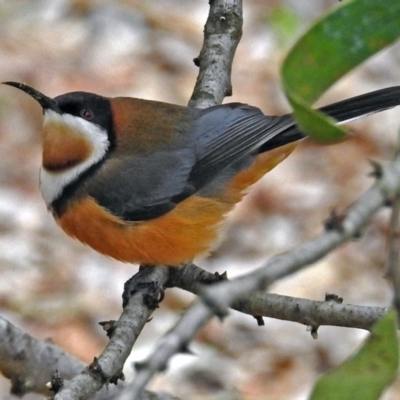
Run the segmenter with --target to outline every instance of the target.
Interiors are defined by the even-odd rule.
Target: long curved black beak
[[[3,84],[11,86],[21,90],[26,93],[38,102],[42,107],[44,111],[49,109],[54,111],[58,113],[62,113],[56,101],[53,99],[45,95],[33,88],[23,83],[9,81],[7,82],[2,82]]]

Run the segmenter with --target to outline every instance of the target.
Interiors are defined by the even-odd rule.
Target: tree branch
[[[242,27],[243,23],[242,12],[242,0],[211,0],[208,19],[205,26],[203,46],[199,55],[193,62],[200,67],[195,87],[193,93],[189,102],[189,106],[201,108],[205,108],[222,103],[224,97],[232,95],[231,72],[235,51],[242,35]]]
[[[393,287],[393,305],[397,312],[397,318],[400,319],[400,244],[399,240],[400,236],[400,197],[398,193],[391,197],[390,200],[392,209],[391,214],[388,237],[387,266],[387,275]],[[398,157],[400,150],[400,134],[398,137],[398,143],[396,153]],[[381,169],[379,164],[376,167],[378,175]]]
[[[49,396],[49,390],[46,385],[56,370],[64,379],[69,379],[78,374],[85,368],[85,364],[66,353],[56,345],[50,341],[37,339],[25,333],[3,318],[0,318],[0,370],[4,376],[12,382],[11,393],[17,396],[22,396],[28,392],[32,392]],[[124,385],[120,385],[108,388],[104,388],[92,397],[93,400],[119,400],[121,395],[124,391]],[[171,396],[169,397],[164,393],[159,394],[145,391],[142,396],[141,400],[173,400],[177,398]]]
[[[49,392],[45,385],[50,380],[50,376],[58,369],[67,379],[72,377],[85,366],[80,361],[62,351],[59,347],[48,341],[44,341],[38,340],[25,333],[4,319],[0,317],[0,370],[4,376],[10,379],[12,384],[11,393],[18,395],[22,395],[28,392],[34,392],[48,395]]]
[[[338,302],[326,300],[324,301],[317,301],[263,292],[252,293],[241,299],[233,302],[230,307],[235,310],[253,316],[266,317],[289,321],[296,322],[309,326],[317,327],[325,325],[357,328],[368,330],[388,310],[384,307],[363,306],[348,304],[342,304]],[[204,287],[198,283],[215,283],[220,281],[215,275],[192,264],[190,267],[186,267],[182,270],[171,270],[168,285],[186,290],[194,294],[200,295],[204,291]]]

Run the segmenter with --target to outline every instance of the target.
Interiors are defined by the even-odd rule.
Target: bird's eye
[[[85,119],[88,120],[89,120],[93,119],[94,115],[93,111],[89,109],[84,109],[80,110],[80,116]]]

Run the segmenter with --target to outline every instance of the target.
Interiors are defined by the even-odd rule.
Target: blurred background
[[[108,96],[131,96],[187,105],[198,72],[192,61],[200,51],[208,8],[207,0],[102,0],[0,0],[0,81],[22,81],[51,96],[77,90],[89,91]],[[117,318],[121,310],[121,295],[124,281],[137,271],[137,266],[114,262],[75,242],[58,229],[43,203],[38,187],[38,169],[41,163],[41,109],[35,101],[13,88],[0,85],[0,315],[37,338],[49,338],[83,361],[91,361],[103,348],[107,340],[97,322]],[[232,277],[255,268],[274,254],[293,248],[321,232],[324,221],[332,210],[342,211],[373,183],[369,159],[384,161],[393,157],[400,120],[400,108],[351,123],[352,138],[339,144],[324,147],[305,139],[290,157],[262,180],[230,216],[229,228],[221,247],[199,265],[211,271],[227,272]],[[169,371],[152,382],[151,388],[191,399],[306,399],[317,376],[341,362],[353,352],[366,335],[365,331],[330,327],[320,327],[318,340],[314,340],[303,325],[268,319],[265,327],[257,327],[252,317],[233,312],[224,322],[212,321],[201,331],[192,347],[197,356],[178,356],[173,359]],[[233,96],[225,102],[238,101],[258,106],[267,114],[280,114],[290,111],[280,86],[279,68],[288,49],[307,27],[337,1],[279,0],[245,0],[243,37],[237,51],[232,74]],[[348,303],[383,306],[390,304],[391,294],[385,278],[385,241],[389,211],[382,209],[359,239],[348,244],[313,266],[274,285],[271,292],[323,301],[326,292],[336,293]],[[374,57],[336,84],[318,104],[322,105],[400,82],[400,46],[396,45]],[[159,337],[171,327],[194,297],[175,288],[167,292],[167,297],[146,328],[132,354],[131,361],[142,359],[153,348]],[[9,382],[0,376],[0,398],[9,400]],[[385,400],[398,399],[400,386],[398,381],[385,396]],[[127,362],[126,376],[133,374]],[[38,399],[43,397],[28,395],[26,399]]]

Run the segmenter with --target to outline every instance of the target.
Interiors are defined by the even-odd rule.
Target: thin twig
[[[295,322],[306,325],[321,326],[325,325],[357,328],[369,330],[376,321],[383,316],[387,309],[385,307],[363,306],[348,304],[344,304],[331,301],[317,301],[294,297],[262,292],[251,293],[241,299],[232,303],[230,307],[235,310],[253,316],[266,317]],[[200,282],[209,283],[216,282],[215,275],[200,268],[192,264],[182,269],[170,271],[170,284],[195,294],[201,294],[204,289]]]
[[[398,193],[393,195],[390,199],[392,209],[389,227],[388,242],[387,272],[387,276],[390,280],[393,288],[393,305],[397,312],[398,318],[399,320],[400,312],[400,197]],[[398,157],[400,153],[400,135],[399,133],[396,155]]]

